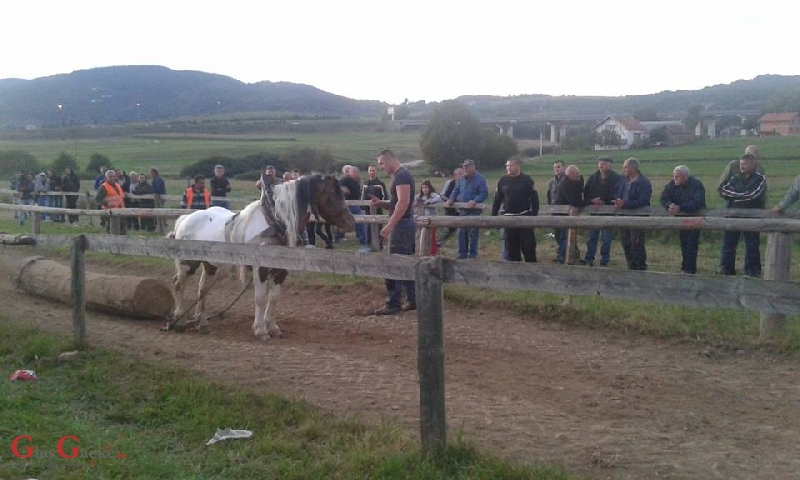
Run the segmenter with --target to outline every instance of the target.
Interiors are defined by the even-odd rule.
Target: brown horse
[[[355,221],[348,209],[338,182],[334,176],[310,175],[274,186],[270,189],[263,188],[261,199],[253,202],[236,214],[220,207],[213,207],[182,216],[176,221],[175,230],[167,237],[181,239],[296,247],[302,244],[302,236],[311,213],[346,231],[354,230]],[[206,262],[176,260],[174,321],[177,329],[185,328],[191,323],[196,323],[201,331],[209,331],[205,307],[205,297],[212,282],[208,280],[216,274],[216,267]],[[283,335],[274,318],[274,304],[280,295],[282,284],[288,274],[287,270],[253,266],[253,281],[255,288],[255,317],[252,330],[257,337],[266,340],[272,337],[279,337]],[[198,288],[198,299],[193,322],[184,320],[183,289],[187,276],[193,274],[202,264],[202,272]]]

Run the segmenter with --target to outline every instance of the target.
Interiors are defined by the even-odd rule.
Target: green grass
[[[0,411],[4,417],[0,427],[0,478],[48,478],[71,479],[96,478],[282,478],[291,479],[326,478],[429,479],[452,478],[564,479],[572,477],[559,467],[514,464],[479,450],[457,435],[443,451],[428,456],[421,451],[415,434],[388,420],[374,426],[355,419],[338,419],[322,414],[307,404],[206,381],[183,371],[128,359],[112,351],[91,349],[72,361],[58,367],[52,359],[70,346],[64,341],[2,318],[0,322],[0,370],[35,369],[39,382],[0,382]],[[12,455],[10,443],[17,435],[30,435],[32,444],[23,439],[20,446],[35,445],[42,451],[55,450],[58,439],[66,435],[77,436],[82,453],[100,450],[124,453],[125,458],[39,458],[21,459]],[[211,446],[204,445],[218,428],[252,429],[252,438],[223,441]]]

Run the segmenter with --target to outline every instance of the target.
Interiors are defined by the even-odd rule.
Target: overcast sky
[[[467,94],[509,95],[541,93],[555,95],[624,95],[697,88],[767,74],[800,75],[797,35],[800,3],[795,0],[758,1],[678,0],[549,1],[511,0],[407,0],[390,2],[379,0],[212,0],[47,0],[25,1],[11,0],[0,3],[0,78],[33,78],[110,65],[161,65],[178,70],[198,70],[226,75],[248,83],[265,80],[303,83],[352,98],[400,102],[404,99],[435,101]]]

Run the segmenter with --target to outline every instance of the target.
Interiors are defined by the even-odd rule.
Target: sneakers
[[[412,311],[416,310],[416,304],[414,303],[408,303],[410,304],[406,304],[400,309],[403,311]]]
[[[404,310],[403,309],[399,307],[392,307],[388,305],[384,305],[384,306],[374,311],[374,314],[377,315],[381,316],[386,315],[392,315],[400,312]]]
[[[358,250],[359,253],[370,253],[371,251],[371,247],[369,246],[360,246]]]

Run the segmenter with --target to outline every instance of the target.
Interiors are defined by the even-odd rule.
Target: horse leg
[[[272,281],[268,296],[266,312],[266,317],[268,324],[268,332],[271,338],[283,338],[284,335],[275,320],[275,315],[276,305],[282,291],[282,284],[286,277],[288,272],[284,270],[273,270],[268,274]]]
[[[202,262],[202,271],[198,287],[198,297],[195,315],[195,320],[199,322],[197,328],[202,333],[210,333],[210,328],[207,315],[205,313],[205,304],[206,296],[215,282],[215,278],[217,267],[214,266],[206,262]]]
[[[265,316],[268,297],[267,294],[269,288],[268,283],[270,280],[263,281],[259,278],[254,278],[253,280],[255,296],[255,318],[252,328],[255,336],[262,340],[268,340],[270,337],[265,325]]]

